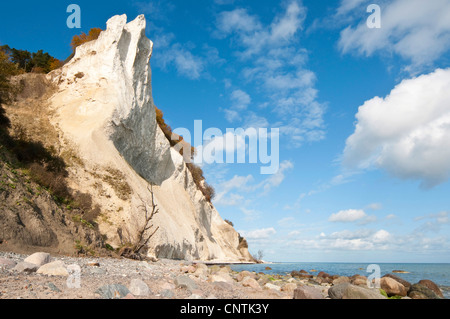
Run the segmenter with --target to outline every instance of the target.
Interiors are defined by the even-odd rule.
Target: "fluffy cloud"
[[[317,101],[318,92],[314,87],[316,80],[316,75],[305,67],[308,53],[298,45],[299,32],[303,29],[303,25],[306,17],[306,9],[300,1],[292,0],[286,4],[284,12],[274,18],[270,24],[265,24],[260,21],[259,17],[251,14],[245,9],[237,9],[220,13],[217,17],[215,36],[221,38],[231,38],[234,47],[240,48],[234,53],[243,61],[242,75],[248,82],[256,84],[259,91],[265,92],[265,106],[270,105],[274,113],[278,118],[276,124],[280,129],[281,134],[291,139],[291,146],[300,146],[306,141],[317,141],[325,138],[323,116],[325,112],[325,106]],[[236,89],[231,96],[232,107],[224,110],[227,118],[230,122],[243,118],[245,126],[250,126],[249,121],[254,120],[255,114],[251,110],[247,110],[248,115],[238,111],[237,105],[242,105],[241,110],[247,109],[250,103],[249,98],[242,104],[236,104]],[[258,123],[268,123],[268,120],[259,116]]]
[[[348,210],[343,210],[331,215],[329,219],[330,222],[354,222],[362,219],[367,217],[367,214],[362,210],[358,210],[350,209]]]
[[[366,19],[370,15],[364,12],[362,4],[366,6],[372,1],[354,0],[343,0],[337,11],[338,17],[354,14],[355,9],[361,10],[359,15],[354,15],[361,22],[357,27],[349,26],[342,31],[339,42],[339,47],[343,53],[355,52],[361,55],[370,56],[378,52],[396,54],[412,62],[414,66],[424,65],[432,63],[450,49],[450,2],[446,0],[404,0],[380,1],[382,25],[381,29],[369,29],[366,24]]]
[[[439,69],[432,73],[403,81],[385,98],[376,97],[366,102],[360,107],[356,116],[357,120],[355,132],[347,140],[343,156],[344,165],[351,168],[366,168],[374,166],[385,170],[394,176],[403,179],[420,180],[423,187],[432,187],[448,180],[450,172],[450,69]]]
[[[277,233],[275,229],[272,227],[270,228],[266,228],[249,231],[240,231],[243,237],[244,237],[248,240],[259,240],[268,239],[275,235]]]

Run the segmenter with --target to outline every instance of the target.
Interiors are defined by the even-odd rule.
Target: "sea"
[[[368,272],[367,269],[370,263],[326,263],[301,262],[299,263],[277,263],[255,264],[246,264],[232,265],[231,268],[236,271],[241,271],[245,270],[258,272],[262,272],[268,274],[276,274],[285,275],[290,273],[295,270],[297,271],[304,270],[312,274],[323,271],[331,275],[348,276],[352,276],[356,274],[362,275],[367,277],[371,275],[373,271]],[[418,282],[423,279],[427,279],[436,283],[441,289],[445,298],[450,300],[450,264],[446,263],[378,263],[381,271],[381,276],[389,273],[393,273],[397,276],[413,284]],[[393,271],[401,271],[405,273],[398,273]],[[270,270],[266,270],[266,267],[270,267]],[[317,272],[311,272],[311,270],[317,270]]]

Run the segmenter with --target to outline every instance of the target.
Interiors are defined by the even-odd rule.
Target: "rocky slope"
[[[152,209],[152,193],[159,212],[153,221],[156,232],[147,246],[147,254],[155,257],[194,260],[210,260],[226,262],[252,262],[253,260],[238,233],[222,219],[217,211],[198,189],[181,155],[172,148],[156,122],[155,109],[152,98],[150,61],[153,44],[145,35],[146,22],[144,16],[137,17],[134,21],[127,23],[127,17],[123,15],[111,18],[107,23],[107,30],[102,32],[97,40],[89,42],[77,48],[75,56],[63,67],[50,73],[45,80],[50,97],[40,93],[41,104],[46,106],[45,112],[34,112],[35,121],[31,120],[25,125],[27,129],[33,128],[43,143],[50,143],[66,161],[70,188],[91,194],[95,203],[101,207],[101,214],[97,221],[100,231],[111,246],[116,247],[135,240],[145,223],[145,211]],[[11,118],[23,119],[21,112],[30,102],[23,98],[7,109]],[[43,134],[36,125],[39,118],[51,126],[51,134]]]

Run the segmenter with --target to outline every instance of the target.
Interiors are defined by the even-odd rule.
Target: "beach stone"
[[[198,276],[202,276],[207,275],[208,271],[208,267],[204,264],[198,264],[196,265],[196,269],[194,273],[194,274]]]
[[[49,276],[69,276],[69,274],[65,266],[63,261],[53,261],[55,262],[48,263],[41,266],[37,271],[38,274],[41,274]]]
[[[92,263],[87,263],[87,266],[92,267],[100,267],[100,264],[97,262],[90,262]]]
[[[234,289],[232,284],[224,282],[215,282],[211,284],[213,285],[213,287],[218,290],[233,291],[233,289]]]
[[[181,272],[186,273],[194,273],[196,271],[196,267],[192,265],[188,265],[190,266],[185,266],[181,268]]]
[[[328,273],[322,271],[318,273],[317,277],[325,277],[323,278],[331,277]]]
[[[192,279],[187,276],[179,276],[175,279],[174,283],[177,288],[183,288],[187,289],[191,291],[197,289],[197,285]]]
[[[412,285],[410,290],[408,296],[413,299],[440,299],[440,297],[432,290],[421,284],[417,283]]]
[[[161,291],[160,296],[164,298],[173,298],[175,296],[173,291],[168,289],[163,289],[165,290]]]
[[[242,280],[246,277],[250,277],[254,279],[255,279],[256,276],[252,273],[248,271],[244,271],[240,272],[236,277],[236,280],[239,282],[244,281]]]
[[[316,288],[309,286],[304,285],[299,287],[294,290],[294,299],[324,299],[324,298],[321,292]]]
[[[220,270],[220,266],[216,265],[211,266],[209,268],[209,272],[210,274],[214,274],[218,272]]]
[[[291,293],[293,293],[298,286],[296,283],[288,283],[281,286],[281,291]]]
[[[400,277],[393,274],[387,274],[382,277],[387,277],[391,278],[395,280],[401,284],[405,287],[407,291],[409,291],[411,287],[411,283],[407,281]]]
[[[383,289],[389,297],[394,296],[399,296],[403,297],[407,296],[407,289],[400,283],[394,279],[389,277],[382,277],[380,280],[380,285],[381,289]]]
[[[334,285],[337,285],[345,283],[350,283],[350,278],[345,276],[341,276],[337,278],[332,281],[333,286]]]
[[[301,270],[303,271],[298,272],[300,271],[292,271],[291,274],[292,277],[305,278],[313,278],[314,276],[310,274],[309,274],[305,271]]]
[[[272,268],[267,266],[268,267],[265,267],[266,272],[267,271],[272,270]]]
[[[333,280],[333,278],[331,277],[326,277],[320,276],[322,277],[316,277],[315,281],[319,284],[331,284]]]
[[[224,266],[220,267],[218,272],[221,273],[230,274],[231,272],[232,271],[230,266]]]
[[[121,299],[127,296],[130,292],[127,287],[124,286],[119,284],[113,284],[109,285],[106,285],[99,288],[96,292],[98,294],[104,299]]]
[[[29,273],[36,272],[38,269],[40,267],[35,264],[30,263],[26,262],[20,262],[12,269],[15,271],[20,272],[24,272]]]
[[[277,291],[281,291],[281,287],[270,283],[266,283],[264,286],[265,289],[268,289]]]
[[[4,268],[8,269],[13,268],[15,267],[17,263],[9,259],[0,257],[0,268]]]
[[[377,289],[371,289],[353,285],[349,285],[345,290],[342,299],[387,299],[386,297],[382,295],[380,291]]]
[[[344,283],[338,284],[332,287],[328,290],[328,294],[331,299],[342,299],[345,292],[348,287],[352,285],[348,282],[346,283]]]
[[[219,273],[211,275],[210,274],[209,281],[212,282],[224,282],[233,283],[234,281],[234,279],[227,273],[223,273],[219,272]]]
[[[259,290],[261,289],[261,287],[257,281],[249,276],[247,276],[241,282],[244,287],[248,287]]]
[[[54,283],[50,282],[48,282],[47,285],[48,288],[54,292],[60,293],[61,291]]]
[[[135,296],[148,296],[152,293],[151,292],[147,284],[141,280],[139,279],[133,279],[130,284],[129,289],[130,292]]]
[[[50,254],[42,252],[37,252],[24,259],[24,262],[26,262],[34,264],[38,266],[39,267],[51,262],[51,258]]]
[[[367,287],[367,277],[359,275],[356,275],[351,278],[351,283],[356,286],[363,286]]]
[[[437,284],[430,280],[420,280],[419,283],[420,284],[430,289],[439,296],[439,297],[444,298],[443,294],[441,290],[438,286]]]

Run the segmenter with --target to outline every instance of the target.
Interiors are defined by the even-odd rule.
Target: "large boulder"
[[[444,298],[443,294],[441,290],[438,286],[437,284],[430,280],[422,280],[418,283],[430,289],[439,296],[439,297]]]
[[[50,262],[51,261],[51,257],[50,254],[42,252],[38,252],[31,255],[24,260],[24,262],[31,263],[36,265],[39,267]]]
[[[440,297],[432,290],[421,284],[417,283],[417,284],[412,285],[410,290],[408,294],[409,297],[413,299],[440,299]]]
[[[328,294],[331,299],[342,299],[346,290],[351,285],[348,281],[347,283],[344,283],[338,284],[332,287],[328,290]]]
[[[253,278],[249,276],[246,276],[241,282],[244,287],[249,287],[255,289],[260,290],[261,288],[258,282]]]
[[[25,262],[19,262],[13,269],[14,271],[19,272],[23,272],[30,273],[35,272],[37,271],[39,267],[36,265],[31,263]]]
[[[305,286],[300,286],[296,289],[294,291],[294,299],[324,299],[324,297],[321,292],[321,291],[316,288],[309,286],[303,285]]]
[[[382,277],[380,280],[381,289],[383,289],[389,297],[394,296],[399,296],[403,297],[407,296],[407,291],[406,287],[394,279],[389,277]]]
[[[240,272],[236,277],[236,280],[239,282],[244,281],[242,280],[246,277],[250,277],[254,279],[255,279],[255,274],[248,271],[244,271]]]
[[[367,287],[367,277],[360,275],[355,275],[350,278],[351,279],[351,283],[356,286],[363,286]]]
[[[395,280],[404,286],[409,293],[409,291],[410,289],[412,284],[409,282],[400,277],[393,274],[387,274],[382,277],[386,277],[391,278]]]
[[[49,276],[69,276],[68,270],[67,270],[63,261],[56,261],[49,263],[45,264],[38,269],[36,273],[41,274]]]
[[[382,295],[380,291],[377,289],[372,289],[361,287],[362,286],[349,285],[345,291],[342,297],[342,299],[387,299],[386,297]]]
[[[345,283],[350,283],[350,278],[345,276],[341,276],[337,278],[332,281],[333,286],[334,285],[337,285]]]

